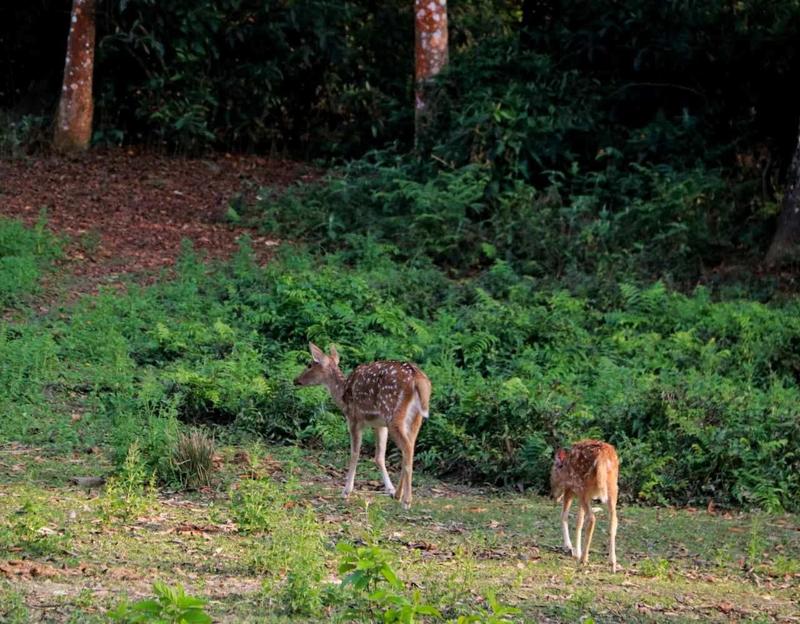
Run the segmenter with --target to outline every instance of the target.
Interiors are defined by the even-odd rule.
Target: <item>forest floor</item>
[[[315,453],[290,447],[267,447],[251,444],[243,466],[241,448],[222,448],[214,484],[199,492],[179,493],[165,490],[130,517],[108,517],[107,493],[74,485],[71,476],[108,473],[111,465],[103,453],[58,456],[19,444],[0,449],[0,516],[13,520],[4,540],[18,540],[0,560],[0,612],[7,622],[104,622],[103,614],[125,597],[132,600],[150,596],[154,579],[185,586],[188,592],[209,600],[208,611],[217,622],[307,621],[376,621],[380,616],[357,599],[356,592],[336,591],[343,576],[337,570],[336,542],[380,544],[391,556],[393,569],[409,588],[416,588],[447,617],[486,609],[487,597],[495,592],[502,603],[520,608],[525,622],[800,621],[800,528],[795,516],[622,505],[618,549],[621,571],[614,575],[604,557],[607,518],[601,511],[589,566],[581,568],[560,550],[559,509],[542,497],[470,488],[418,478],[414,505],[409,512],[381,493],[377,470],[363,462],[355,493],[348,502],[339,496],[343,473]],[[284,608],[263,583],[276,569],[291,568],[292,553],[283,561],[268,558],[269,542],[265,532],[243,530],[237,523],[246,513],[235,502],[235,492],[248,479],[267,479],[279,484],[294,481],[292,505],[313,510],[323,536],[325,564],[322,584],[331,588],[321,611],[313,615],[280,615]],[[302,549],[304,543],[289,535],[291,549]]]
[[[208,611],[216,622],[378,621],[384,612],[356,590],[341,587],[337,543],[380,545],[410,596],[415,589],[447,619],[489,611],[489,596],[521,610],[516,622],[662,622],[705,621],[800,622],[800,519],[797,515],[753,513],[724,510],[621,505],[617,555],[623,570],[614,575],[605,559],[607,516],[601,511],[589,566],[580,567],[560,549],[559,508],[544,497],[435,481],[415,472],[415,504],[408,512],[381,493],[378,475],[371,463],[362,461],[354,495],[346,502],[340,495],[347,450],[330,453],[245,440],[219,448],[212,485],[193,492],[162,489],[130,506],[119,490],[79,487],[71,479],[88,476],[109,477],[114,471],[110,449],[94,447],[65,451],[85,427],[99,425],[55,401],[37,428],[69,441],[49,446],[23,439],[0,445],[0,622],[106,622],[107,612],[122,600],[150,597],[154,580],[183,585],[189,593],[208,599]],[[213,259],[231,255],[242,232],[251,235],[257,256],[266,261],[276,242],[225,221],[226,212],[237,196],[256,193],[260,185],[280,186],[319,174],[297,163],[250,157],[178,159],[126,150],[97,151],[77,160],[50,158],[0,162],[0,214],[35,223],[44,207],[49,227],[66,241],[66,261],[47,279],[63,284],[50,290],[66,311],[76,296],[92,296],[98,287],[123,283],[126,275],[147,283],[175,263],[184,237]],[[274,483],[284,498],[280,510],[311,510],[321,543],[323,608],[312,615],[293,614],[286,600],[309,597],[285,592],[288,577],[299,558],[314,556],[313,536],[283,531],[284,551],[276,547],[280,533],[244,527],[245,521],[276,522],[267,512],[269,495],[242,500],[239,493],[251,483]]]
[[[245,232],[252,237],[254,251],[260,260],[268,258],[276,242],[253,231],[233,225],[227,215],[230,207],[240,201],[252,200],[261,187],[279,188],[319,175],[310,166],[291,161],[253,156],[216,155],[206,158],[178,158],[131,148],[93,150],[78,157],[50,156],[0,161],[0,215],[19,219],[30,226],[44,216],[51,231],[67,240],[64,270],[58,276],[69,279],[69,289],[75,292],[93,292],[97,286],[118,284],[121,276],[133,276],[142,281],[155,278],[160,271],[173,265],[179,254],[182,239],[191,240],[195,249],[211,258],[227,258],[237,249],[237,239]]]

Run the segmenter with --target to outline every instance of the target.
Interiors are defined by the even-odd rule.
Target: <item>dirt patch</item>
[[[307,166],[296,162],[252,156],[217,155],[195,159],[171,157],[138,149],[93,150],[77,159],[55,156],[0,162],[0,214],[31,224],[37,220],[42,209],[46,210],[49,229],[68,239],[66,252],[68,269],[85,285],[79,290],[90,291],[99,284],[115,282],[122,274],[153,275],[163,268],[172,266],[179,254],[182,239],[191,239],[196,249],[213,258],[228,258],[237,248],[236,240],[245,230],[251,235],[256,255],[263,261],[277,242],[224,221],[231,199],[238,195],[253,198],[260,186],[283,187],[295,181],[317,177],[318,173]]]

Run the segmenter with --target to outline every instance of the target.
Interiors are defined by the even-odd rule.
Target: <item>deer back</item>
[[[551,484],[554,494],[559,495],[567,490],[583,497],[599,498],[605,501],[608,496],[608,486],[612,481],[616,483],[619,464],[617,455],[613,446],[605,442],[594,440],[584,440],[574,444],[569,451],[560,450],[557,454],[551,474]]]
[[[414,399],[416,382],[421,375],[427,382],[427,378],[421,370],[411,363],[390,361],[378,361],[360,365],[355,368],[346,381],[342,398],[349,414],[354,417],[362,417],[368,420],[380,417],[388,424],[404,404]]]

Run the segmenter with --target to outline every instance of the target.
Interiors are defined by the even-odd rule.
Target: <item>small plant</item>
[[[204,610],[207,601],[202,599],[186,595],[185,590],[182,586],[171,587],[162,582],[158,581],[153,584],[155,599],[144,599],[131,604],[124,600],[107,614],[111,621],[123,624],[211,624],[212,619]]]
[[[648,558],[641,561],[638,566],[639,571],[643,576],[651,578],[662,578],[666,577],[669,571],[669,561],[663,558]]]
[[[487,602],[490,609],[479,609],[478,613],[460,616],[457,621],[457,624],[508,624],[514,621],[511,617],[512,616],[521,614],[521,610],[517,608],[503,605],[497,600],[494,593],[490,592],[487,596]]]
[[[128,520],[142,513],[154,504],[156,495],[155,474],[149,473],[143,460],[139,446],[138,441],[134,441],[129,447],[123,464],[118,474],[109,478],[106,484],[104,497],[101,501],[101,512],[104,517]]]
[[[213,468],[213,458],[215,450],[214,440],[201,430],[194,430],[191,432],[182,434],[178,437],[172,456],[172,463],[176,474],[183,487],[196,487],[209,485]]]
[[[748,567],[753,568],[757,566],[761,561],[763,557],[763,553],[766,546],[766,541],[763,532],[763,521],[758,516],[754,516],[751,523],[747,547],[747,563]]]
[[[231,507],[234,518],[241,532],[252,533],[270,532],[277,526],[285,514],[290,502],[289,491],[294,487],[291,483],[282,487],[277,483],[267,478],[255,480],[242,480],[231,495]]]
[[[270,574],[264,582],[264,591],[275,592],[276,600],[285,612],[293,614],[312,614],[318,612],[322,602],[322,592],[321,583],[325,568],[323,533],[312,509],[302,511],[290,510],[273,530],[265,549],[263,563],[268,564],[264,571]]]
[[[386,589],[381,589],[371,594],[369,598],[384,607],[383,619],[386,624],[412,624],[418,621],[421,616],[442,617],[439,610],[429,604],[422,602],[419,590],[415,590],[410,598],[405,595]]]
[[[337,551],[344,556],[338,568],[339,574],[346,574],[342,581],[343,586],[351,585],[356,589],[373,591],[379,583],[385,582],[395,589],[400,589],[404,586],[390,565],[390,553],[379,546],[371,546],[357,547],[344,542],[339,542],[336,547]]]

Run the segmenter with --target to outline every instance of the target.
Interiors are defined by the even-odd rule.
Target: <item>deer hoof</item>
[[[352,491],[353,490],[346,487],[342,490],[342,496],[344,499],[348,499]]]
[[[388,487],[385,491],[388,496],[394,498],[396,494],[396,492],[395,488],[388,489]]]

